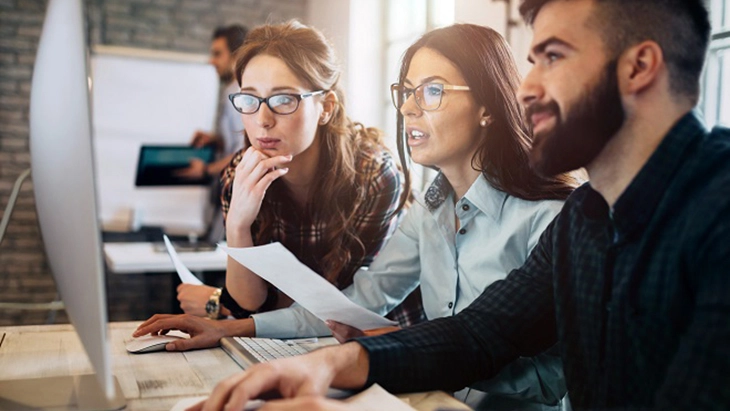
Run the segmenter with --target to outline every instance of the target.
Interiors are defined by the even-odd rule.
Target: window
[[[381,87],[385,90],[389,90],[389,86],[397,80],[400,67],[401,59],[407,48],[413,43],[424,33],[435,28],[443,27],[454,23],[454,0],[386,0],[385,12],[386,16],[384,83]],[[393,153],[397,153],[395,140],[396,128],[396,112],[390,100],[390,92],[384,94],[385,98],[383,102],[384,129],[389,147]],[[413,187],[420,190],[433,176],[425,173],[424,168],[416,164],[412,164]]]
[[[711,7],[711,13],[712,33],[709,53],[704,76],[703,93],[701,106],[708,128],[717,125],[730,126],[730,0],[712,0]]]

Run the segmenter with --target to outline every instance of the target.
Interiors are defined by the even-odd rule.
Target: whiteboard
[[[105,229],[127,229],[139,225],[159,225],[172,234],[201,234],[206,231],[211,212],[208,187],[134,187],[135,176],[140,146],[144,144],[188,144],[196,130],[213,131],[218,101],[219,80],[213,66],[206,64],[206,56],[123,48],[97,47],[91,57],[92,89],[92,120],[100,218]]]

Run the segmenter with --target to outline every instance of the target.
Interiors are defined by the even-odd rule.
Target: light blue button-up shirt
[[[397,229],[370,266],[357,272],[352,285],[343,291],[351,300],[368,309],[383,315],[392,310],[413,290],[420,284],[425,314],[430,319],[451,316],[467,307],[488,286],[522,265],[543,231],[562,208],[562,200],[526,201],[493,188],[481,174],[464,196],[454,204],[453,191],[446,182],[446,189],[442,187],[445,180],[440,174],[425,196],[417,199],[403,218]],[[326,324],[296,304],[289,308],[253,315],[257,337],[284,338],[332,335]],[[433,201],[433,190],[444,196]],[[456,230],[456,217],[460,228]]]

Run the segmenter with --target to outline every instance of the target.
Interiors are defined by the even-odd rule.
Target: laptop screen
[[[189,166],[191,160],[196,158],[207,164],[215,158],[213,148],[208,146],[200,148],[189,146],[142,146],[140,151],[135,186],[165,186],[188,185],[206,185],[211,181],[208,176],[198,179],[192,179],[179,176],[177,172]]]

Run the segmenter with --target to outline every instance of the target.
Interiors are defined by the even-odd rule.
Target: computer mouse
[[[125,346],[128,352],[137,354],[160,351],[164,351],[167,343],[184,338],[179,336],[169,335],[146,335],[138,338],[134,338],[126,343]]]

